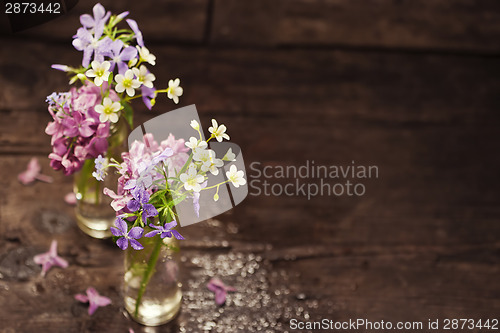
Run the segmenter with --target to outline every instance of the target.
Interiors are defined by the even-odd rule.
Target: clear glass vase
[[[95,163],[94,159],[87,159],[81,170],[74,174],[74,178],[73,189],[77,199],[75,212],[77,223],[80,229],[87,234],[92,237],[101,239],[111,237],[110,227],[113,226],[116,217],[115,212],[110,205],[112,200],[111,198],[103,194],[103,189],[106,187],[112,190],[116,193],[119,175],[114,172],[110,172],[106,178],[102,182],[95,179],[91,174],[95,169]],[[119,122],[110,128],[111,134],[108,139],[108,149],[104,157],[113,158],[121,162],[121,153],[126,151],[126,141],[128,134],[128,126],[122,118]]]
[[[179,262],[180,258],[178,241],[174,237],[161,239],[158,235],[151,238],[141,237],[140,241],[144,248],[138,251],[129,247],[125,252],[125,270],[123,286],[123,293],[125,308],[132,318],[137,322],[147,326],[159,326],[172,320],[180,310],[182,297],[181,284],[179,280]]]

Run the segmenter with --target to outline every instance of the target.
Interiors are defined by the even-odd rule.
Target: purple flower
[[[237,290],[233,287],[225,285],[220,279],[216,278],[212,278],[207,284],[207,288],[211,291],[215,293],[215,299],[216,303],[220,306],[224,304],[226,300],[227,292],[233,292]]]
[[[72,117],[63,118],[62,123],[64,127],[64,135],[70,137],[74,137],[79,135],[83,137],[89,137],[94,134],[95,130],[90,127],[94,125],[94,121],[91,117],[86,119],[82,113],[77,111],[73,111]]]
[[[171,223],[167,223],[163,226],[156,226],[152,224],[149,224],[150,227],[156,229],[146,234],[145,237],[153,237],[158,234],[160,234],[160,237],[163,238],[167,237],[171,239],[172,235],[178,240],[182,240],[186,239],[182,236],[181,236],[179,232],[175,230],[170,230],[173,228],[177,225],[177,223],[174,219]]]
[[[134,250],[140,250],[144,247],[135,239],[141,238],[143,234],[144,230],[140,227],[133,227],[127,232],[128,228],[127,224],[122,218],[117,218],[114,225],[118,228],[112,227],[110,229],[113,235],[120,238],[116,241],[117,245],[123,250],[127,249],[129,241]]]
[[[144,47],[144,44],[142,32],[139,30],[138,25],[136,21],[132,19],[127,19],[126,21],[134,33],[136,38],[137,44],[142,47]]]
[[[83,51],[84,53],[82,61],[82,65],[85,67],[89,66],[91,59],[93,53],[94,55],[94,60],[100,62],[104,62],[104,56],[109,48],[109,46],[112,42],[111,38],[106,37],[102,39],[99,38],[102,36],[102,30],[96,30],[94,35],[88,30],[84,28],[79,28],[76,35],[73,36],[73,40],[72,45],[79,51]]]
[[[142,220],[145,224],[148,217],[153,217],[159,214],[156,209],[153,205],[148,203],[150,196],[149,192],[141,187],[137,186],[131,192],[133,199],[127,203],[127,208],[132,212],[138,211],[142,209]]]
[[[132,60],[130,59],[136,58],[137,54],[137,49],[131,46],[129,46],[123,49],[124,43],[118,39],[109,44],[109,51],[106,55],[110,57],[110,61],[111,65],[110,70],[112,72],[117,64],[119,74],[123,74],[127,71],[128,67],[127,61]]]
[[[87,153],[94,158],[101,154],[105,153],[108,147],[108,143],[107,139],[109,136],[109,122],[105,123],[102,123],[98,126],[94,136],[93,137],[86,148]]]
[[[80,16],[80,22],[82,26],[89,29],[93,29],[96,34],[100,31],[99,36],[101,35],[105,24],[111,14],[108,10],[107,14],[104,7],[98,2],[93,8],[94,17],[90,16],[89,14],[85,14]]]
[[[144,85],[141,86],[142,99],[147,108],[150,110],[152,109],[153,105],[151,101],[153,99],[154,99],[156,94],[155,93],[156,89],[153,87],[154,88],[149,88]]]
[[[111,304],[111,300],[107,297],[99,295],[95,288],[89,286],[86,290],[86,295],[81,294],[77,294],[73,297],[77,300],[83,303],[89,303],[88,314],[91,315],[99,308],[97,307],[103,307],[108,305]]]
[[[37,264],[42,265],[42,276],[45,276],[46,272],[53,266],[58,266],[64,268],[68,267],[68,262],[62,258],[57,255],[57,241],[53,240],[50,247],[49,251],[45,253],[39,254],[34,257],[34,262]]]

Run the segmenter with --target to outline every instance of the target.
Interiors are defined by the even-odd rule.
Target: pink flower
[[[68,262],[57,255],[57,241],[53,240],[51,244],[50,248],[48,252],[37,255],[34,258],[34,262],[37,264],[42,265],[42,271],[41,276],[45,276],[46,272],[53,266],[58,266],[64,268],[68,267]]]
[[[103,307],[108,305],[111,304],[111,300],[107,297],[99,295],[95,288],[89,286],[86,290],[86,295],[81,294],[77,294],[73,297],[77,300],[83,303],[89,303],[88,314],[91,315],[100,307]]]
[[[39,180],[45,182],[50,183],[53,181],[52,177],[45,175],[44,175],[40,173],[41,169],[41,167],[37,158],[33,157],[28,164],[27,169],[23,172],[18,175],[18,179],[23,185],[27,185],[35,181],[35,180]]]
[[[224,304],[226,300],[227,292],[233,292],[237,290],[233,287],[225,285],[220,279],[216,278],[212,278],[207,284],[207,288],[211,291],[215,293],[215,299],[216,303],[220,306]]]

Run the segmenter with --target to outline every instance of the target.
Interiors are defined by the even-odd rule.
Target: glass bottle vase
[[[125,308],[131,317],[137,322],[147,326],[159,326],[172,320],[180,310],[182,298],[181,284],[179,280],[179,262],[180,258],[178,241],[174,237],[161,239],[159,235],[151,238],[142,237],[140,241],[145,248],[141,250],[134,250],[129,246],[125,251],[125,271],[122,291],[124,299]]]
[[[108,188],[116,193],[117,189],[119,175],[113,171],[109,172],[104,181],[99,181],[93,177],[92,173],[95,169],[95,159],[87,159],[80,171],[74,174],[73,189],[77,200],[75,212],[77,223],[80,229],[87,234],[92,237],[101,239],[111,237],[110,227],[113,226],[116,216],[115,212],[110,205],[112,200],[111,198],[103,194],[103,189]],[[110,128],[111,133],[108,139],[108,149],[104,157],[116,159],[121,162],[121,153],[126,151],[126,142],[128,131],[126,122],[122,119]]]

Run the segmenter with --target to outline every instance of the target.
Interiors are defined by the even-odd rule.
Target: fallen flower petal
[[[211,291],[215,293],[215,298],[216,304],[220,306],[224,304],[226,300],[227,292],[232,292],[236,291],[236,288],[229,286],[225,285],[220,279],[216,278],[212,278],[207,284],[207,288]]]
[[[53,266],[58,266],[62,268],[66,268],[68,266],[68,262],[62,258],[57,255],[57,241],[53,240],[50,248],[48,252],[37,255],[34,258],[34,262],[37,264],[42,265],[42,271],[41,276],[45,276],[47,271]]]
[[[76,196],[74,192],[70,192],[65,195],[64,200],[67,204],[72,205],[76,205],[77,201]]]
[[[86,295],[81,294],[77,294],[73,297],[77,300],[83,303],[87,303],[88,301],[89,305],[88,314],[91,315],[100,307],[103,307],[108,305],[111,304],[111,300],[107,297],[99,295],[95,288],[91,287],[86,288]]]
[[[33,157],[28,164],[27,169],[23,172],[18,175],[18,179],[23,185],[27,185],[35,181],[35,180],[39,180],[45,182],[50,183],[53,181],[52,177],[45,175],[44,175],[40,173],[41,169],[38,159],[35,157]]]

